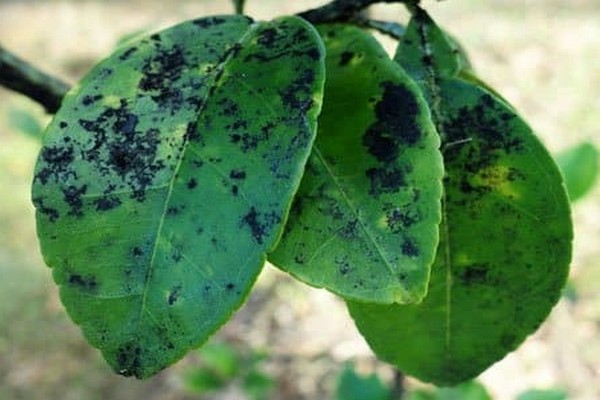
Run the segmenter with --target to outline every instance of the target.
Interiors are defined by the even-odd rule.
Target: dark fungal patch
[[[197,187],[198,183],[196,179],[194,178],[192,178],[188,180],[186,185],[188,189],[193,189]]]
[[[134,46],[128,49],[119,56],[119,60],[124,61],[130,58],[138,49],[138,48]]]
[[[381,162],[391,162],[397,158],[402,147],[415,145],[421,138],[422,134],[417,121],[419,109],[415,94],[404,86],[395,84],[391,82],[386,82],[381,85],[383,89],[383,95],[381,99],[375,106],[376,122],[369,127],[363,138],[363,143],[369,152]]]
[[[366,175],[369,179],[370,183],[370,188],[369,193],[375,196],[377,196],[383,193],[395,193],[402,187],[406,186],[406,181],[405,174],[401,169],[391,166],[393,167],[374,168],[370,168],[366,171]]]
[[[420,253],[417,242],[413,239],[409,237],[405,237],[401,247],[402,254],[409,257],[415,257],[419,256]]]
[[[178,300],[181,293],[181,289],[182,289],[181,285],[179,285],[172,288],[167,299],[167,303],[171,306]]]
[[[108,211],[117,207],[121,205],[121,201],[118,197],[114,196],[103,196],[103,197],[96,199],[94,202],[97,211]]]
[[[275,212],[267,213],[259,213],[254,206],[249,211],[242,219],[242,224],[248,226],[255,241],[259,244],[263,244],[265,236],[268,236],[271,232],[274,226],[278,225],[281,221],[281,218]]]
[[[235,284],[230,282],[226,284],[225,288],[229,291],[233,290],[235,288]]]
[[[343,66],[341,67],[348,65],[350,62],[354,57],[354,53],[349,51],[344,51],[340,56],[339,62],[339,66]]]
[[[463,106],[455,110],[450,118],[445,119],[443,129],[446,136],[444,155],[445,163],[453,170],[463,173],[450,176],[449,184],[458,187],[460,191],[474,201],[481,197],[494,191],[496,186],[504,181],[519,180],[526,180],[524,172],[513,168],[506,172],[499,173],[494,167],[502,157],[509,154],[522,152],[524,148],[523,139],[515,134],[513,122],[515,115],[498,101],[488,94],[482,94],[478,102],[473,106]],[[464,142],[464,144],[454,146],[450,144]]]
[[[93,291],[97,290],[98,286],[98,282],[94,276],[84,276],[80,274],[71,274],[68,278],[68,283],[72,286],[74,286],[87,292]]]
[[[165,168],[164,161],[156,159],[158,147],[160,143],[159,137],[160,133],[157,129],[151,128],[145,131],[140,131],[138,127],[139,123],[138,117],[131,112],[126,101],[122,100],[117,108],[106,107],[95,120],[79,120],[79,125],[92,135],[91,141],[93,145],[81,153],[83,160],[92,163],[102,178],[119,177],[121,182],[111,180],[112,189],[104,192],[106,196],[118,188],[128,187],[132,193],[131,197],[139,201],[144,201],[146,187],[151,185],[156,174]],[[109,130],[117,134],[109,140],[107,139]]]
[[[87,191],[87,185],[83,185],[78,187],[73,185],[68,186],[61,189],[63,194],[63,199],[70,207],[69,215],[78,216],[83,216],[82,209],[84,204],[83,203],[82,197]]]
[[[42,214],[48,217],[49,222],[54,223],[60,216],[59,212],[55,208],[49,207],[44,204],[44,198],[40,197],[37,197],[32,199],[37,211]]]
[[[151,98],[161,107],[172,109],[177,109],[181,107],[183,99],[183,94],[173,83],[179,80],[186,67],[184,52],[180,47],[175,45],[170,48],[162,48],[157,51],[155,55],[147,59],[141,68],[142,74],[142,78],[138,85],[139,89],[144,92],[151,92]]]
[[[257,41],[259,45],[267,47],[271,47],[274,45],[278,38],[278,33],[276,29],[274,28],[268,28],[263,30],[259,33]]]
[[[84,106],[86,106],[86,107],[94,104],[101,100],[103,97],[103,96],[99,94],[94,96],[88,95],[83,96],[82,100],[81,101]]]
[[[118,349],[116,353],[116,361],[118,365],[118,373],[124,376],[134,376],[138,378],[142,378],[142,364],[141,360],[142,350],[140,346],[137,342],[129,342]]]
[[[388,226],[392,233],[399,233],[411,227],[415,224],[421,221],[421,215],[413,207],[395,208],[395,207],[386,211],[386,222]]]
[[[298,74],[296,79],[290,83],[282,94],[282,98],[285,104],[292,110],[296,110],[304,114],[313,105],[313,100],[311,96],[306,96],[306,94],[311,92],[315,77],[315,72],[310,69],[305,69],[300,73]]]
[[[58,182],[64,181],[70,178],[76,178],[75,172],[71,168],[71,164],[75,159],[74,151],[72,146],[49,146],[42,148],[41,157],[44,162],[43,167],[35,176],[35,180],[36,180],[45,185],[51,177]]]
[[[467,266],[460,274],[459,278],[465,285],[482,284],[486,283],[488,279],[488,273],[490,269],[489,264],[475,264]]]
[[[192,21],[193,24],[201,28],[205,29],[210,28],[224,23],[228,20],[222,17],[206,17],[204,18],[200,18]],[[252,19],[248,18],[249,17],[244,17],[248,22],[252,22]]]
[[[246,172],[242,170],[231,170],[229,175],[231,179],[240,180],[244,180],[246,177]]]

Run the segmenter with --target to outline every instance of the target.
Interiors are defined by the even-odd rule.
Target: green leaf
[[[275,384],[274,379],[265,373],[256,368],[249,370],[247,374],[243,379],[242,386],[244,391],[251,399],[262,400],[270,397],[268,395],[270,391],[271,391]]]
[[[517,400],[567,400],[567,394],[565,391],[556,389],[542,390],[532,389],[534,390],[529,390],[521,394],[517,398]]]
[[[600,167],[599,162],[599,152],[592,142],[584,142],[562,152],[556,156],[556,160],[562,172],[570,199],[573,202],[578,200],[587,194],[593,188],[598,176]]]
[[[474,381],[469,381],[454,387],[446,388],[439,388],[432,390],[420,389],[410,393],[407,400],[492,400],[492,398],[489,394],[486,389],[481,383]]]
[[[439,385],[452,385],[473,377],[517,347],[544,320],[559,297],[567,276],[571,253],[572,228],[568,200],[557,168],[549,155],[524,121],[502,102],[486,91],[463,81],[442,79],[439,86],[440,100],[439,109],[443,118],[440,129],[446,137],[444,157],[446,171],[444,211],[437,257],[433,266],[428,295],[421,304],[380,306],[350,302],[349,309],[360,331],[378,356],[395,365],[404,372]]]
[[[344,368],[338,379],[336,393],[336,400],[389,400],[393,397],[390,389],[385,386],[376,374],[364,376],[357,373],[351,364],[347,364]]]
[[[465,61],[461,61],[461,56],[455,46],[456,41],[451,40],[442,29],[438,27],[428,14],[416,5],[415,10],[407,28],[401,44],[397,49],[394,59],[416,80],[420,83],[432,84],[432,77],[453,77],[457,75]]]
[[[235,349],[231,346],[224,343],[215,343],[206,345],[197,352],[206,366],[217,373],[221,377],[228,379],[232,379],[238,373],[240,360],[236,353]]]
[[[30,137],[40,142],[43,130],[42,124],[38,118],[31,111],[15,107],[8,109],[8,122],[11,127]]]
[[[269,260],[278,267],[313,286],[326,288],[346,298],[384,303],[420,301],[424,296],[437,242],[437,226],[440,220],[441,180],[443,173],[438,137],[431,123],[428,109],[416,86],[398,66],[394,64],[373,37],[358,28],[340,25],[319,28],[327,48],[327,74],[324,108],[319,119],[319,131],[299,190],[296,196],[283,238]]]
[[[203,343],[242,303],[280,234],[314,139],[324,77],[324,50],[316,30],[296,16],[256,24],[244,16],[202,18],[181,24],[124,47],[98,65],[69,93],[46,133],[36,168],[33,189],[39,237],[45,261],[50,267],[69,315],[82,329],[89,342],[100,349],[111,366],[121,374],[148,377],[182,357],[187,350]]]

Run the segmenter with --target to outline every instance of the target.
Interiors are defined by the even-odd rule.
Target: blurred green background
[[[338,375],[344,370],[344,361],[353,360],[360,371],[378,372],[384,381],[392,380],[392,370],[373,360],[368,349],[354,329],[342,305],[330,294],[304,286],[267,267],[247,305],[222,329],[215,340],[216,352],[194,352],[174,367],[145,382],[115,376],[67,318],[57,298],[57,292],[39,254],[29,188],[39,142],[39,129],[50,119],[39,106],[21,96],[0,88],[0,400],[151,399],[333,399]],[[512,102],[554,154],[585,140],[600,145],[600,0],[448,0],[441,2],[424,0],[424,5],[436,19],[466,46],[478,74]],[[600,399],[600,184],[573,207],[576,230],[574,259],[569,294],[557,305],[547,323],[519,349],[479,377],[495,400],[510,400],[529,388],[561,388],[575,400]],[[108,54],[122,37],[143,30],[153,30],[193,17],[232,12],[229,0],[128,1],[0,1],[0,44],[72,84],[98,60]],[[261,19],[300,11],[325,3],[320,1],[247,0],[247,13]],[[406,14],[400,5],[373,7],[373,17],[406,22]],[[210,394],[198,394],[219,379]],[[393,43],[385,38],[386,47],[393,50]],[[420,384],[408,381],[410,388]]]

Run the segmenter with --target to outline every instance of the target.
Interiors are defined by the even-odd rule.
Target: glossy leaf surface
[[[535,137],[528,126],[504,103],[480,88],[460,80],[441,80],[439,89],[444,120],[440,126],[447,138],[444,156],[446,170],[444,216],[436,261],[433,267],[428,296],[420,305],[384,306],[349,303],[350,311],[359,329],[379,357],[392,363],[407,373],[439,385],[452,385],[473,377],[514,349],[544,320],[559,297],[567,275],[570,260],[572,232],[569,206],[560,175],[550,156]]]
[[[284,18],[268,23],[254,23],[246,17],[227,15],[186,22],[126,46],[96,66],[68,96],[47,131],[36,168],[33,189],[39,235],[44,257],[60,289],[60,296],[73,320],[80,325],[89,342],[100,349],[111,366],[121,374],[148,377],[180,358],[188,349],[199,345],[222,324],[241,303],[264,263],[265,256],[278,238],[313,142],[322,93],[324,58],[322,43],[315,29],[297,17]]]
[[[346,298],[383,303],[420,301],[425,293],[436,244],[440,211],[441,181],[443,172],[438,138],[431,122],[428,109],[416,86],[369,34],[352,26],[335,25],[319,28],[327,48],[327,74],[324,108],[319,118],[319,131],[299,191],[296,195],[284,235],[276,250],[269,258],[273,264],[312,285],[326,288]]]

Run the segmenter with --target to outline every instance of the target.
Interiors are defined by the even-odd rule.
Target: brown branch
[[[409,5],[419,4],[419,0],[334,0],[323,6],[297,14],[301,17],[314,24],[347,21],[352,19],[363,10],[372,5],[378,3],[403,3]]]
[[[63,97],[70,88],[68,84],[57,78],[47,74],[0,46],[0,85],[26,96],[39,103],[50,113],[55,113],[60,106]]]

